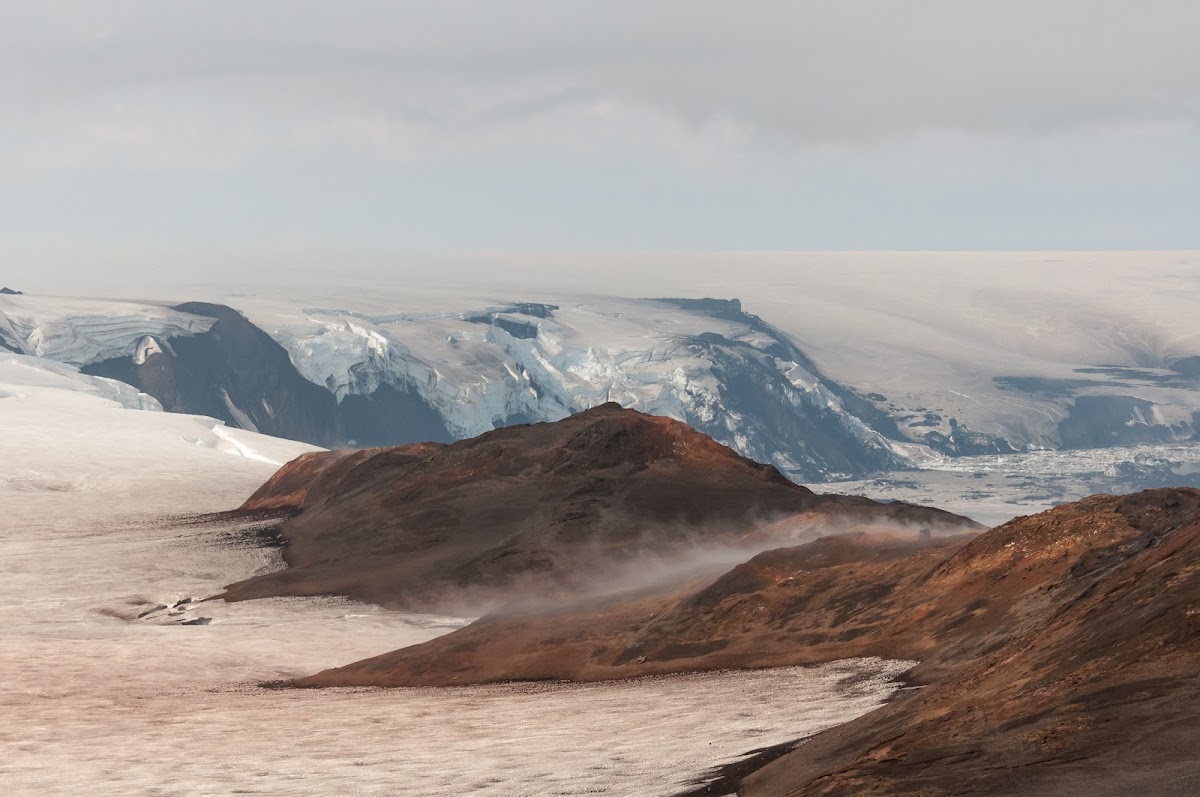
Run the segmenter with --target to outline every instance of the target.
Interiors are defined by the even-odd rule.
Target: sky
[[[408,0],[0,0],[0,264],[24,279],[58,263],[107,262],[123,253],[171,253],[394,251],[1092,250],[1200,248],[1200,4],[1192,0],[1006,0],[1000,3],[935,0],[748,1]]]

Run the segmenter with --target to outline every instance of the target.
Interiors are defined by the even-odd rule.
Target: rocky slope
[[[281,527],[289,569],[229,587],[228,599],[335,593],[406,609],[478,610],[523,597],[543,602],[581,593],[610,592],[639,583],[677,582],[698,571],[717,572],[761,549],[817,535],[813,529],[835,523],[971,526],[970,522],[944,512],[901,504],[882,505],[866,499],[818,495],[785,479],[775,468],[750,461],[682,423],[606,404],[557,422],[510,427],[447,446],[432,444],[362,452],[315,454],[290,464],[246,503],[246,510],[293,508],[301,511]]]
[[[701,575],[685,583],[654,586],[602,598],[496,613],[434,643],[407,648],[300,680],[302,686],[441,686],[515,680],[553,680],[596,681],[667,673],[810,664],[866,655],[908,659],[931,652],[931,637],[895,629],[900,612],[889,596],[909,590],[922,574],[952,553],[973,535],[923,538],[911,528],[905,531],[852,532],[758,555],[722,575]]]
[[[976,537],[944,540],[871,535],[825,540],[760,555],[709,583],[667,592],[627,595],[596,604],[491,617],[442,639],[304,679],[300,685],[383,684],[451,684],[514,678],[602,679],[664,672],[818,662],[849,656],[873,655],[921,660],[910,679],[922,688],[855,722],[825,733],[741,781],[742,795],[1055,795],[1196,794],[1200,769],[1195,718],[1200,710],[1200,490],[1162,489],[1125,497],[1099,496],[1006,524]]]
[[[1122,498],[1101,496],[1012,523],[979,539],[934,570],[927,581],[928,591],[967,600],[963,629],[943,628],[937,651],[915,674],[933,686],[824,736],[745,781],[744,795],[954,794],[1059,795],[1195,794],[1200,784],[1196,721],[1200,699],[1200,491],[1159,490]]]

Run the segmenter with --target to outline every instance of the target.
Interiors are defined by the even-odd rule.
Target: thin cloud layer
[[[105,95],[181,90],[180,103],[199,100],[193,93],[206,89],[212,101],[245,93],[273,105],[318,113],[324,107],[367,105],[416,123],[484,125],[578,103],[636,103],[693,121],[727,117],[800,140],[888,136],[926,128],[1054,128],[1083,123],[1195,123],[1200,115],[1200,51],[1194,45],[1200,6],[1184,1],[1120,2],[1085,0],[967,4],[952,0],[929,0],[828,3],[687,1],[594,3],[553,0],[328,3],[315,0],[276,2],[85,2],[10,3],[3,28],[9,65],[3,87],[10,103],[43,108]]]
[[[844,193],[905,196],[952,205],[943,181],[975,175],[976,224],[992,196],[1005,201],[1014,179],[1030,194],[1063,193],[1056,206],[1069,205],[1082,182],[1115,192],[1143,173],[1166,175],[1151,185],[1156,204],[1187,204],[1183,186],[1200,166],[1188,152],[1200,137],[1200,50],[1194,46],[1200,6],[1183,0],[966,3],[956,0],[777,2],[532,0],[417,2],[290,0],[171,2],[147,0],[16,0],[0,8],[0,106],[9,122],[0,133],[0,174],[34,185],[32,229],[48,232],[55,225],[38,192],[67,191],[85,179],[117,184],[123,176],[152,182],[174,175],[223,175],[229,195],[274,204],[274,176],[281,172],[355,191],[372,171],[487,196],[526,173],[519,226],[544,208],[579,199],[596,224],[543,243],[620,246],[655,245],[655,239],[610,216],[612,206],[639,200],[645,209],[693,196],[710,197],[687,213],[715,221],[729,196],[733,246],[810,246],[804,234],[787,236],[786,218]],[[732,204],[749,192],[783,211],[765,236],[738,219]],[[862,234],[862,246],[886,245],[888,219],[854,200],[857,226],[884,231]],[[473,233],[467,225],[463,245],[540,245],[543,241]],[[1170,222],[1168,235],[1146,230],[1131,245],[1181,245]],[[667,219],[661,243],[687,246],[686,236]],[[977,246],[1007,245],[983,223]],[[1058,177],[1022,173],[1045,159]],[[351,241],[355,232],[336,226],[325,236]],[[417,245],[452,244],[441,231]],[[268,222],[261,243],[281,231]],[[396,212],[411,210],[401,190]],[[389,196],[376,184],[371,200]],[[366,237],[386,240],[373,226]]]

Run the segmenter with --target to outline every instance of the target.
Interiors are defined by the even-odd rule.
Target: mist
[[[657,595],[682,600],[708,586],[738,566],[749,564],[760,554],[792,548],[823,539],[848,536],[865,549],[921,543],[925,538],[949,538],[971,533],[960,524],[879,520],[861,521],[804,514],[798,516],[717,527],[659,524],[644,527],[639,540],[617,553],[599,541],[586,541],[570,552],[570,560],[557,563],[567,571],[551,575],[524,573],[499,585],[447,585],[435,591],[426,604],[461,617],[478,617],[579,611]]]

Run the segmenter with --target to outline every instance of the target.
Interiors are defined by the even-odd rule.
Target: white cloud
[[[1055,190],[1137,184],[1164,197],[1179,195],[1178,178],[1200,168],[1188,147],[1200,143],[1200,51],[1194,45],[1200,9],[1192,0],[1010,0],[1004,3],[965,3],[960,0],[849,0],[843,2],[560,0],[365,0],[331,3],[320,0],[12,0],[0,9],[0,172],[47,193],[52,182],[110,181],[119,195],[121,179],[193,174],[226,181],[231,206],[270,202],[269,176],[278,172],[352,184],[372,170],[488,194],[503,192],[517,162],[527,168],[528,180],[509,190],[556,192],[575,186],[597,222],[585,238],[635,246],[655,237],[628,231],[619,194],[588,199],[596,185],[621,184],[636,197],[655,190],[671,201],[704,202],[686,212],[736,224],[738,209],[721,207],[720,194],[758,193],[781,204],[780,218],[764,237],[750,225],[729,232],[743,247],[787,238],[787,214],[811,208],[810,186],[827,182],[834,194],[858,190],[944,204],[948,182],[1002,199],[1002,185],[1023,174],[1030,192],[1056,174]],[[547,192],[500,209],[501,213],[540,213],[565,203]],[[863,246],[887,245],[878,209],[865,210]],[[51,227],[50,209],[30,208],[32,227]],[[687,245],[667,219],[662,244]],[[1157,231],[1130,244],[1180,242]],[[1169,143],[1155,159],[1145,154],[1156,135]],[[1004,245],[1005,235],[984,235],[977,245]]]

